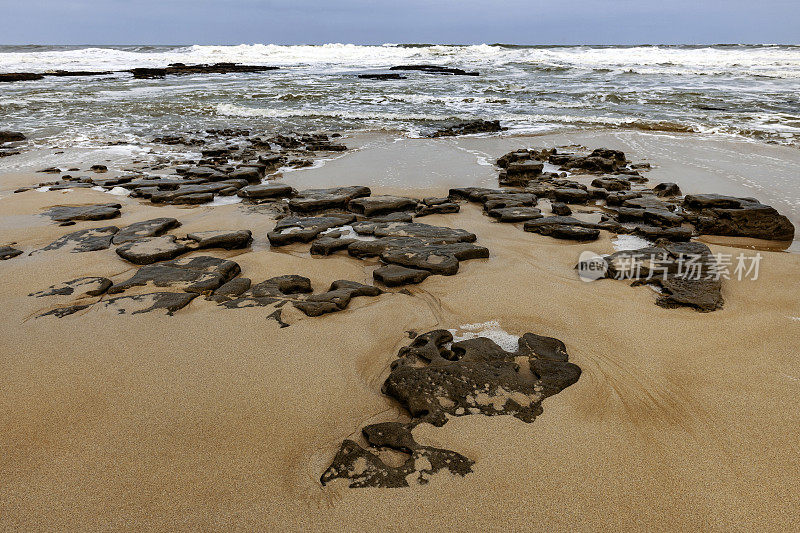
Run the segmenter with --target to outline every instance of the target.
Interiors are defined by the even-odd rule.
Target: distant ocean
[[[279,66],[280,70],[256,74],[202,75],[138,81],[126,73],[100,77],[58,78],[0,84],[0,128],[30,133],[35,142],[77,146],[119,142],[141,143],[159,135],[222,127],[238,127],[270,131],[394,130],[421,136],[433,124],[469,118],[499,119],[513,134],[602,127],[738,136],[758,141],[800,146],[800,46],[757,45],[685,46],[625,46],[401,45],[363,46],[339,44],[316,46],[255,45],[229,46],[0,46],[0,72],[43,72],[49,70],[117,70],[138,67],[160,67],[179,62],[186,64],[224,62]],[[430,75],[410,72],[405,80],[381,81],[358,79],[356,74],[382,72],[392,65],[424,63],[461,68],[481,73],[478,77]]]

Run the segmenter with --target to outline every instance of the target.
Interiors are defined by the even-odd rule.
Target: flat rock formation
[[[114,218],[120,216],[121,204],[113,203],[103,204],[72,206],[54,206],[41,213],[57,222],[68,222],[81,221],[102,220]]]
[[[63,249],[74,253],[95,251],[107,249],[111,246],[113,237],[120,229],[115,226],[104,227],[81,230],[69,233],[56,240],[39,251],[49,251]]]
[[[473,121],[463,122],[441,128],[428,135],[432,138],[465,135],[480,133],[490,133],[502,131],[503,129],[500,124],[499,120],[475,120]]]
[[[391,67],[389,70],[396,71],[416,71],[430,74],[449,75],[474,76],[478,76],[479,72],[471,72],[458,68],[438,66],[436,65],[418,64],[416,65],[399,65]]]
[[[270,66],[244,65],[226,62],[211,64],[204,64],[188,65],[181,63],[175,63],[163,68],[134,68],[127,72],[132,73],[134,78],[141,79],[162,78],[168,75],[216,74],[239,73],[254,73],[278,70],[278,67]]]

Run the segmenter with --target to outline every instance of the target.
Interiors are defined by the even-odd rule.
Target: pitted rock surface
[[[352,440],[346,439],[319,481],[324,485],[338,479],[348,480],[351,488],[376,487],[392,488],[407,487],[412,483],[426,483],[432,475],[443,470],[463,476],[471,472],[474,461],[456,452],[424,446],[417,443],[412,434],[413,428],[423,422],[442,427],[450,417],[476,415],[511,415],[530,423],[542,412],[541,402],[547,397],[558,393],[576,382],[581,374],[580,367],[568,362],[566,347],[557,339],[529,333],[520,338],[517,351],[507,352],[490,340],[482,337],[454,343],[452,334],[445,330],[435,330],[419,336],[400,351],[383,386],[383,392],[395,399],[410,412],[410,423],[386,422],[365,426],[361,432],[371,448],[365,449]],[[380,456],[380,451],[387,449],[406,454],[408,458],[398,466],[388,465]]]

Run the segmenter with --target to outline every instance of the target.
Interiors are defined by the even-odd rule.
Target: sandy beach
[[[110,248],[87,253],[37,251],[70,231],[173,216],[183,224],[171,233],[180,236],[201,230],[252,230],[253,244],[246,249],[191,252],[235,261],[253,282],[285,274],[305,275],[315,291],[324,291],[335,279],[370,284],[377,259],[359,260],[344,253],[310,256],[308,243],[271,248],[267,236],[277,223],[274,213],[247,204],[182,206],[161,205],[89,189],[12,192],[47,179],[29,168],[0,176],[0,243],[14,243],[26,253],[0,264],[0,328],[0,526],[6,530],[439,530],[447,528],[469,530],[791,530],[797,522],[800,469],[800,298],[800,257],[796,241],[785,251],[763,250],[758,279],[727,280],[722,284],[723,308],[709,313],[658,307],[654,289],[613,280],[584,283],[573,269],[582,250],[611,254],[613,235],[605,230],[594,243],[573,243],[519,230],[519,225],[496,223],[473,203],[461,203],[460,213],[427,215],[418,222],[472,231],[491,256],[462,262],[456,276],[438,276],[370,298],[354,298],[346,310],[312,318],[286,305],[283,328],[260,307],[228,309],[200,297],[170,317],[161,312],[124,314],[96,305],[62,318],[37,316],[72,299],[28,296],[60,282],[83,276],[103,276],[119,284],[138,269]],[[582,374],[577,383],[542,402],[543,412],[530,424],[511,416],[453,416],[443,428],[422,423],[413,430],[416,441],[460,453],[474,461],[473,471],[464,477],[440,471],[426,484],[399,489],[377,488],[351,489],[343,479],[323,486],[319,481],[345,438],[363,442],[360,431],[366,424],[409,420],[405,409],[380,391],[400,348],[410,343],[409,335],[440,329],[486,332],[504,338],[530,332],[562,340]],[[623,150],[631,161],[650,163],[649,183],[676,182],[685,194],[710,193],[757,197],[800,226],[799,152],[794,148],[721,138],[600,130],[551,135],[412,139],[390,134],[355,135],[343,138],[349,149],[318,166],[286,173],[280,181],[298,189],[366,184],[374,195],[443,196],[453,187],[497,187],[496,158],[518,148],[579,145]],[[121,203],[121,217],[62,228],[40,214],[53,205]],[[756,253],[748,243],[703,238],[714,254]],[[65,152],[58,161],[83,168],[102,161]],[[53,160],[24,153],[31,162]]]

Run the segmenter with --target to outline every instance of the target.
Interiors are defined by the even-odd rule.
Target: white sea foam
[[[638,236],[623,234],[610,241],[615,251],[632,250],[636,250],[654,245],[651,241]]]
[[[118,70],[139,67],[157,67],[177,62],[196,63],[233,62],[291,67],[352,69],[379,68],[404,62],[512,67],[516,65],[534,66],[553,71],[572,68],[585,69],[606,69],[613,73],[672,74],[713,74],[739,72],[748,75],[781,78],[800,78],[800,48],[779,46],[745,47],[672,47],[668,46],[596,47],[591,46],[514,48],[485,45],[408,47],[390,45],[372,46],[335,43],[317,46],[300,45],[290,46],[261,44],[226,46],[201,46],[149,49],[125,47],[92,47],[64,50],[0,52],[0,70],[42,72],[55,69]]]
[[[518,347],[519,336],[511,334],[502,329],[497,319],[482,323],[468,324],[459,326],[458,328],[449,330],[453,335],[454,342],[472,339],[480,337],[486,337],[494,342],[503,349],[510,352],[516,352]]]

